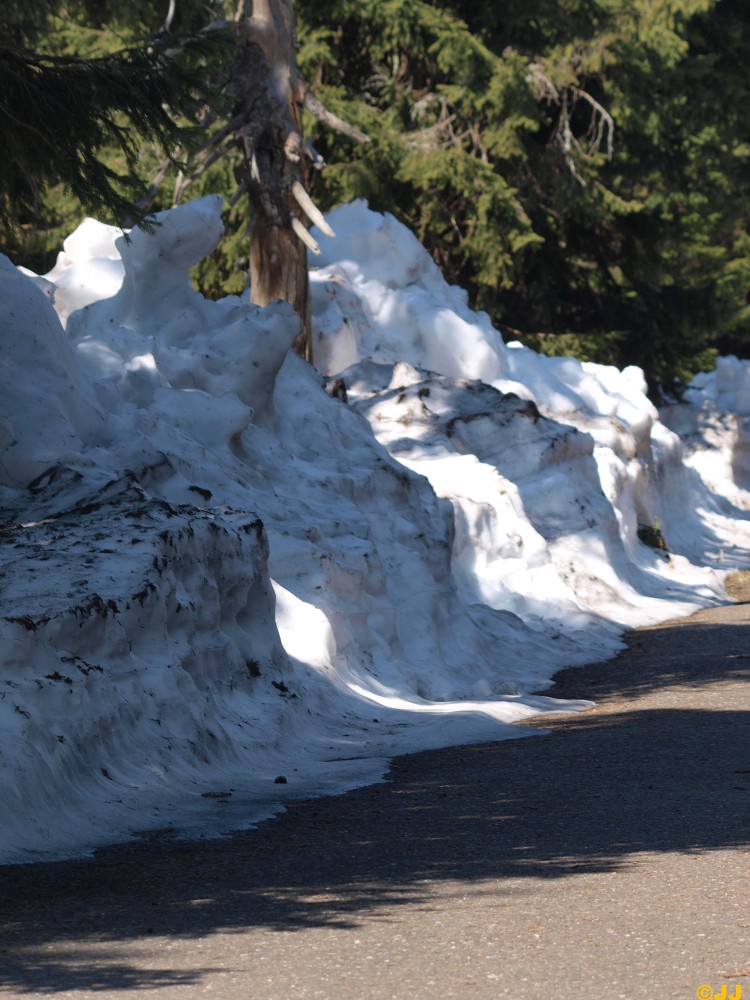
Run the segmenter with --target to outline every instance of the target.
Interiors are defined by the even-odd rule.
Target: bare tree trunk
[[[303,185],[301,122],[301,107],[304,100],[296,69],[294,22],[291,0],[245,0],[241,25],[246,40],[235,63],[232,86],[236,102],[235,115],[241,115],[245,123],[241,130],[244,157],[237,180],[247,189],[250,205],[250,266],[251,302],[262,306],[278,298],[290,302],[301,321],[301,331],[294,346],[298,353],[310,359],[310,315],[308,271],[305,246],[298,234],[303,225],[293,191],[295,184]]]
[[[231,116],[209,136],[194,158],[191,171],[179,175],[173,202],[179,203],[190,184],[221,158],[239,148],[242,160],[234,172],[238,185],[232,204],[246,193],[249,199],[250,277],[252,302],[263,306],[277,299],[291,303],[300,320],[301,331],[293,346],[306,360],[311,360],[309,286],[306,247],[318,255],[321,250],[304,225],[305,217],[330,238],[335,234],[308,195],[304,185],[303,152],[319,170],[324,163],[309,143],[305,148],[300,130],[303,106],[325,126],[363,143],[369,137],[328,110],[300,78],[296,65],[296,49],[292,0],[238,0],[233,20],[211,22],[202,31],[231,28],[237,39],[236,56],[224,79],[220,81],[233,101]],[[151,206],[172,162],[168,160],[160,166],[148,195],[138,205],[145,211]],[[203,126],[208,129],[218,118],[213,111],[207,114]],[[176,0],[170,0],[165,30],[174,14]]]

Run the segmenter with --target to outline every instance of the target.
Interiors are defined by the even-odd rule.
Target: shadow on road
[[[650,692],[679,685],[700,688],[722,681],[737,682],[750,682],[750,605],[736,605],[700,612],[692,617],[634,631],[626,635],[627,649],[612,661],[562,671],[556,675],[554,686],[544,693],[556,697],[567,698],[574,691],[576,697],[585,697],[596,701],[615,695],[624,698],[634,698]],[[715,622],[714,615],[735,617],[735,622]],[[744,706],[750,709],[750,696]]]
[[[518,880],[568,878],[584,872],[607,872],[637,862],[643,852],[703,852],[721,849],[747,850],[750,839],[750,659],[747,624],[711,625],[705,612],[699,621],[636,633],[629,650],[613,663],[564,672],[554,692],[601,699],[614,692],[635,700],[613,700],[605,710],[557,718],[548,737],[429,752],[396,760],[388,782],[331,799],[292,804],[284,815],[232,840],[184,843],[158,840],[103,851],[92,860],[0,868],[0,989],[51,994],[67,990],[144,990],[198,982],[210,969],[197,968],[191,972],[141,969],[127,959],[129,947],[149,936],[196,939],[214,933],[259,927],[285,933],[311,927],[354,928],[366,920],[385,920],[399,907],[431,907],[431,884],[455,882],[458,893],[497,879],[518,891]],[[680,684],[679,705],[652,708],[647,695]],[[726,698],[712,687],[711,708],[702,707],[710,683],[726,686]]]

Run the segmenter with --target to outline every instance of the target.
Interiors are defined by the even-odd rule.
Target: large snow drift
[[[121,232],[88,219],[67,241],[54,270],[41,279],[0,260],[0,581],[0,862],[60,856],[157,828],[216,833],[250,825],[289,798],[338,791],[381,776],[389,755],[427,747],[524,735],[509,724],[539,713],[584,707],[539,696],[557,669],[610,656],[619,648],[622,627],[660,620],[722,599],[725,571],[747,565],[750,539],[744,489],[732,479],[720,426],[685,462],[685,447],[647,401],[641,373],[542,357],[502,340],[485,316],[471,312],[461,291],[448,286],[414,237],[394,220],[356,203],[332,213],[337,240],[326,240],[322,267],[312,273],[317,372],[289,352],[297,322],[284,304],[260,310],[235,297],[209,303],[190,287],[188,269],[221,237],[221,199],[212,197],[161,214],[154,234]],[[669,552],[642,544],[644,528],[666,541]]]

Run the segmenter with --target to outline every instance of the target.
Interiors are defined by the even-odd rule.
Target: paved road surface
[[[94,861],[0,868],[0,994],[19,997],[185,1000],[205,996],[223,1000],[402,1000],[436,998],[541,1000],[671,998],[750,997],[750,606],[739,603],[631,635],[631,648],[615,662],[562,673],[553,694],[596,699],[595,710],[544,721],[550,736],[420,754],[395,761],[389,782],[332,799],[296,804],[283,816],[229,843],[138,845],[109,850]]]

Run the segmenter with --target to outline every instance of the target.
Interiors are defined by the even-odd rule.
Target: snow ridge
[[[287,305],[259,309],[236,297],[208,303],[191,287],[187,270],[220,239],[221,198],[209,197],[158,216],[155,232],[130,234],[88,220],[67,241],[55,268],[42,279],[0,260],[0,547],[0,781],[5,809],[0,817],[0,862],[70,855],[151,830],[214,835],[254,824],[292,798],[339,791],[381,777],[391,755],[421,748],[525,735],[514,723],[537,713],[584,708],[539,695],[559,668],[612,656],[624,627],[656,621],[725,599],[721,582],[729,569],[747,565],[750,540],[745,489],[732,478],[727,434],[679,439],[645,398],[642,374],[544,357],[502,341],[486,316],[472,312],[404,226],[358,202],[334,212],[335,242],[319,234],[323,266],[312,274],[316,371],[288,351],[298,327]],[[642,544],[644,525],[664,540],[667,550]]]

